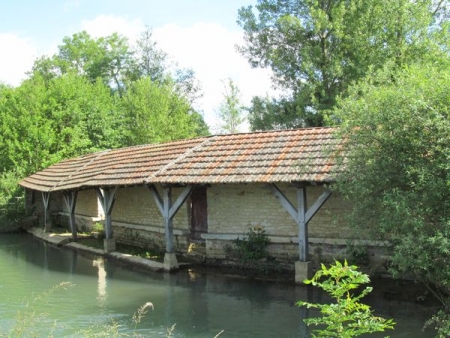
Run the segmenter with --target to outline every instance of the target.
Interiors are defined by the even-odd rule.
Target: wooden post
[[[154,185],[147,185],[152,194],[157,205],[162,215],[164,222],[165,230],[166,252],[164,265],[166,270],[178,269],[178,264],[174,252],[173,218],[179,210],[188,197],[192,190],[193,186],[191,185],[186,186],[185,188],[174,203],[172,203],[172,186],[165,186],[163,189],[163,195],[162,199],[158,191]]]
[[[49,213],[49,201],[50,193],[48,192],[42,192],[42,196],[44,208],[44,232],[49,232],[50,230],[50,225],[48,221]]]
[[[69,217],[71,230],[73,239],[75,242],[77,239],[77,228],[75,216],[75,212],[77,196],[77,191],[68,191],[63,193],[64,200],[70,215]]]
[[[299,261],[304,262],[308,261],[308,224],[306,220],[307,200],[306,191],[306,187],[298,187],[297,190],[297,200],[298,206],[297,210],[298,210],[296,219],[298,226],[299,250]]]
[[[285,195],[281,191],[275,184],[270,184],[269,187],[273,193],[285,209],[297,223],[298,227],[299,255],[299,261],[295,263],[295,279],[296,283],[303,283],[304,280],[312,278],[312,267],[311,262],[308,261],[309,252],[308,247],[308,223],[331,195],[331,191],[325,190],[309,209],[307,209],[307,201],[306,186],[301,186],[297,187],[297,208],[295,208]]]
[[[170,218],[170,209],[172,205],[172,191],[171,187],[164,187],[163,194],[163,216],[165,227],[166,253],[174,253],[173,226],[172,216]]]
[[[275,196],[286,210],[296,222],[298,226],[299,248],[299,254],[300,262],[306,262],[308,259],[308,223],[331,195],[331,191],[325,190],[309,209],[307,209],[307,200],[306,187],[297,187],[297,208],[295,208],[289,200],[275,184],[270,184],[269,187]]]
[[[103,208],[105,215],[105,223],[104,225],[105,229],[104,250],[107,252],[115,251],[115,240],[113,239],[112,222],[111,215],[115,200],[115,195],[117,191],[117,187],[112,188],[97,188],[97,194]]]

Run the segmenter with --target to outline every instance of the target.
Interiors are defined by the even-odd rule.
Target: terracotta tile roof
[[[63,161],[24,179],[20,184],[31,189],[43,191],[52,191],[101,186],[136,185],[147,183],[214,183],[287,182],[306,181],[323,183],[332,181],[335,164],[331,153],[338,148],[338,140],[334,137],[332,128],[309,128],[302,129],[214,136],[159,144],[147,145],[105,151]]]

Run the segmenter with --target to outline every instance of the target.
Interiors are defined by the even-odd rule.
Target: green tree
[[[447,266],[450,259],[450,99],[450,69],[448,62],[440,66],[420,64],[397,70],[388,67],[370,76],[366,80],[349,88],[349,97],[340,102],[332,117],[336,121],[341,124],[339,130],[344,143],[342,151],[346,156],[343,165],[345,171],[340,175],[335,189],[349,200],[353,208],[349,218],[350,222],[359,235],[366,234],[368,238],[386,241],[392,244],[391,271],[396,275],[406,274],[427,285],[442,302],[448,312],[446,295],[450,294],[450,271]]]
[[[34,65],[33,70],[46,75],[47,78],[54,77],[74,71],[78,74],[84,76],[94,84],[99,78],[106,85],[122,94],[125,80],[134,67],[135,60],[127,39],[115,33],[107,37],[93,38],[85,31],[73,35],[72,37],[64,37],[63,44],[58,47],[59,53],[50,58],[45,57],[38,60]]]
[[[178,93],[186,97],[192,105],[202,95],[200,82],[195,78],[195,72],[191,69],[179,68],[177,62],[171,62],[167,53],[160,49],[152,37],[152,31],[148,27],[142,32],[134,50],[134,62],[131,66],[132,69],[128,77],[131,82],[141,78],[149,77],[154,82],[162,85],[166,82],[174,81],[176,85],[176,89]]]
[[[240,8],[238,23],[243,27],[245,34],[245,43],[239,49],[253,67],[267,67],[273,71],[275,85],[284,90],[288,90],[290,94],[278,102],[273,101],[263,106],[259,105],[261,101],[253,101],[254,105],[250,109],[250,115],[257,114],[251,121],[265,121],[251,127],[255,129],[280,125],[288,127],[318,126],[323,124],[323,112],[336,106],[336,96],[344,94],[351,83],[363,77],[370,68],[379,69],[388,61],[392,60],[399,66],[420,60],[428,55],[431,49],[442,48],[442,40],[435,35],[445,30],[447,1],[373,0],[259,0],[255,11],[252,6]],[[295,106],[295,114],[283,114],[287,106]]]
[[[243,116],[243,107],[241,102],[240,91],[236,84],[229,77],[227,80],[223,80],[224,89],[223,96],[223,100],[219,107],[218,116],[220,119],[221,123],[220,127],[222,132],[234,134],[239,132],[239,126],[246,120]]]
[[[175,82],[178,93],[185,96],[192,105],[202,95],[200,82],[196,79],[194,70],[179,68],[176,62],[170,62],[167,53],[158,48],[157,44],[152,38],[152,31],[147,28],[142,33],[135,47],[131,46],[128,39],[115,33],[105,37],[94,38],[84,31],[75,34],[70,37],[65,37],[62,44],[58,47],[59,52],[51,57],[42,57],[34,63],[32,74],[38,73],[48,80],[70,72],[74,72],[88,79],[93,83],[100,79],[104,84],[110,87],[113,94],[118,93],[121,97],[126,90],[125,83],[131,83],[141,78],[149,77],[153,82],[163,85],[167,82]]]
[[[1,169],[6,170],[13,169],[24,175],[34,172],[63,159],[106,148],[117,147],[121,144],[120,136],[115,131],[120,121],[116,117],[113,98],[110,94],[109,88],[99,81],[91,83],[85,78],[74,73],[69,73],[47,81],[38,74],[23,82],[22,86],[15,88],[9,88],[2,92],[2,98],[0,102],[0,111],[2,115],[2,122],[0,126],[2,147]]]
[[[190,105],[186,98],[178,93],[174,82],[165,82],[161,86],[147,77],[135,81],[128,85],[128,89],[122,100],[123,114],[126,118],[122,127],[126,138],[125,145],[130,145],[151,143],[167,141],[193,137],[198,136],[198,132],[205,134],[204,125],[201,116],[192,110]]]
[[[194,73],[188,69],[179,69],[165,62],[166,55],[152,43],[150,32],[144,32],[137,51],[132,50],[127,39],[116,34],[94,39],[84,31],[64,39],[56,55],[41,58],[36,61],[28,79],[16,88],[0,85],[0,210],[20,193],[18,189],[10,189],[17,186],[18,179],[64,159],[103,149],[146,143],[167,141],[210,134],[202,115],[193,109],[193,103],[200,90]]]
[[[167,69],[170,67],[167,53],[157,47],[157,43],[152,39],[153,32],[147,27],[141,34],[140,38],[137,42],[135,50],[135,56],[136,60],[133,80],[143,77],[149,77],[153,82],[162,83],[167,76]]]
[[[22,192],[17,183],[23,177],[65,158],[76,156],[97,150],[119,146],[121,142],[121,135],[116,132],[119,121],[116,117],[113,99],[109,87],[105,86],[100,80],[91,84],[86,78],[72,72],[54,78],[44,79],[39,73],[26,80],[18,88],[6,87],[0,87],[0,223],[8,225],[6,218],[10,221],[14,221],[25,215],[21,201]]]

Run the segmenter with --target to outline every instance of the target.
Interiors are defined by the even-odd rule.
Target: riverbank
[[[181,270],[191,269],[201,274],[206,273],[239,279],[247,279],[295,284],[293,269],[288,269],[286,266],[279,263],[259,261],[253,264],[239,265],[237,262],[212,260],[207,262],[203,260],[199,261],[193,253],[188,255],[178,257],[179,260],[178,265]],[[82,244],[83,239],[91,237],[89,234],[78,234],[78,242],[72,241],[72,234],[68,232],[45,232],[43,228],[37,227],[21,228],[38,239],[59,247],[64,247],[84,253],[110,258],[115,260],[130,269],[137,269],[142,271],[159,272],[163,271],[163,262],[141,257],[134,255],[117,251],[107,253],[102,249]]]
[[[72,237],[70,233],[45,233],[43,228],[33,227],[26,231],[41,240],[58,247],[65,247],[79,252],[103,257],[111,259],[126,268],[132,270],[137,270],[143,272],[164,272],[163,263],[146,258],[140,257],[125,253],[117,252],[113,252],[107,253],[103,250],[72,241]],[[374,288],[372,295],[368,297],[375,303],[379,299],[416,303],[428,308],[432,308],[434,312],[439,305],[434,298],[423,285],[414,282],[410,280],[397,280],[389,278],[372,277],[371,284]],[[258,281],[280,283],[290,285],[295,285],[294,280],[291,273],[281,270],[277,273],[259,268],[252,268],[244,269],[238,266],[218,264],[209,264],[179,263],[182,270],[187,270],[198,275],[208,275],[228,279],[230,278],[238,280],[247,279]],[[88,235],[79,234],[80,239],[91,237]]]
[[[114,259],[118,261],[151,271],[159,272],[163,270],[163,263],[139,257],[124,253],[114,252],[106,253],[104,250],[91,247],[72,241],[72,235],[69,233],[46,233],[43,228],[34,227],[27,230],[27,232],[33,235],[33,236],[56,246],[63,246],[74,250],[110,258]],[[79,237],[83,237],[83,235],[79,233]]]

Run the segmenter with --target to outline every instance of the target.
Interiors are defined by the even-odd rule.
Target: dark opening
[[[207,211],[207,188],[203,186],[199,186],[194,189],[191,194],[191,237],[190,235],[191,241],[197,242],[201,242],[205,241],[201,238],[201,234],[208,232]]]

